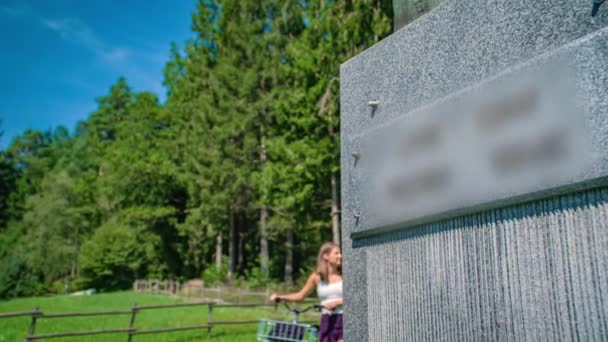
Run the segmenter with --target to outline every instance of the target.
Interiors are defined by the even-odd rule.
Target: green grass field
[[[185,302],[181,299],[157,295],[150,295],[127,292],[112,293],[78,297],[72,296],[40,297],[0,301],[0,313],[24,311],[31,311],[36,307],[46,314],[75,312],[118,310],[128,310],[135,302],[139,305],[166,304]],[[194,341],[207,340],[211,342],[236,341],[256,341],[257,324],[213,326],[212,337],[208,339],[206,329],[178,332],[171,332],[148,335],[135,335],[132,341]],[[193,307],[168,308],[156,310],[143,310],[137,314],[135,325],[136,329],[147,329],[207,324],[207,306]],[[71,331],[119,328],[128,328],[130,315],[117,315],[115,316],[98,316],[40,319],[36,326],[36,334],[54,333]],[[291,319],[285,312],[274,313],[272,308],[214,308],[213,313],[213,320],[232,320],[268,318]],[[0,342],[13,341],[23,341],[30,325],[30,317],[0,318]],[[48,341],[127,341],[127,333],[58,338]],[[314,320],[315,316],[301,317]]]

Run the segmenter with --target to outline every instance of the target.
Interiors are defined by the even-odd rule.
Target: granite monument
[[[342,213],[345,295],[345,339],[349,341],[507,341],[606,340],[608,329],[608,11],[591,0],[448,0],[430,4],[423,15],[341,66],[341,123]]]

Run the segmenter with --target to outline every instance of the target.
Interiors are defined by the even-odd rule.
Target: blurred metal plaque
[[[562,56],[548,56],[525,64],[410,112],[396,115],[394,119],[353,139],[352,146],[357,146],[357,160],[351,171],[352,188],[360,203],[352,236],[356,238],[430,220],[437,220],[488,207],[524,201],[567,186],[597,180],[605,175],[605,169],[596,167],[606,153],[594,147],[592,139],[605,137],[606,133],[592,134],[593,118],[585,113],[582,104],[591,100],[590,93],[580,92],[585,86],[585,65],[573,63],[576,59],[574,54],[567,53]],[[384,104],[380,100],[372,106],[380,108]]]

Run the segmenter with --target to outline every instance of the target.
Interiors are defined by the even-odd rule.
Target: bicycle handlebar
[[[289,305],[287,301],[280,299],[277,298],[275,301],[275,305],[279,305],[277,304],[282,303],[287,309],[289,311],[298,314],[306,312],[312,309],[313,309],[318,312],[321,312],[324,307],[324,306],[316,304],[307,307],[302,309],[297,308],[293,308]]]

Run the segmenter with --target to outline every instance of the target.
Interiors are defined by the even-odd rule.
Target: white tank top
[[[321,305],[324,305],[330,301],[343,298],[343,290],[342,281],[337,282],[333,283],[329,283],[325,281],[319,281],[317,285],[317,292]],[[339,306],[332,311],[323,309],[322,314],[335,314],[344,312],[342,306]]]

